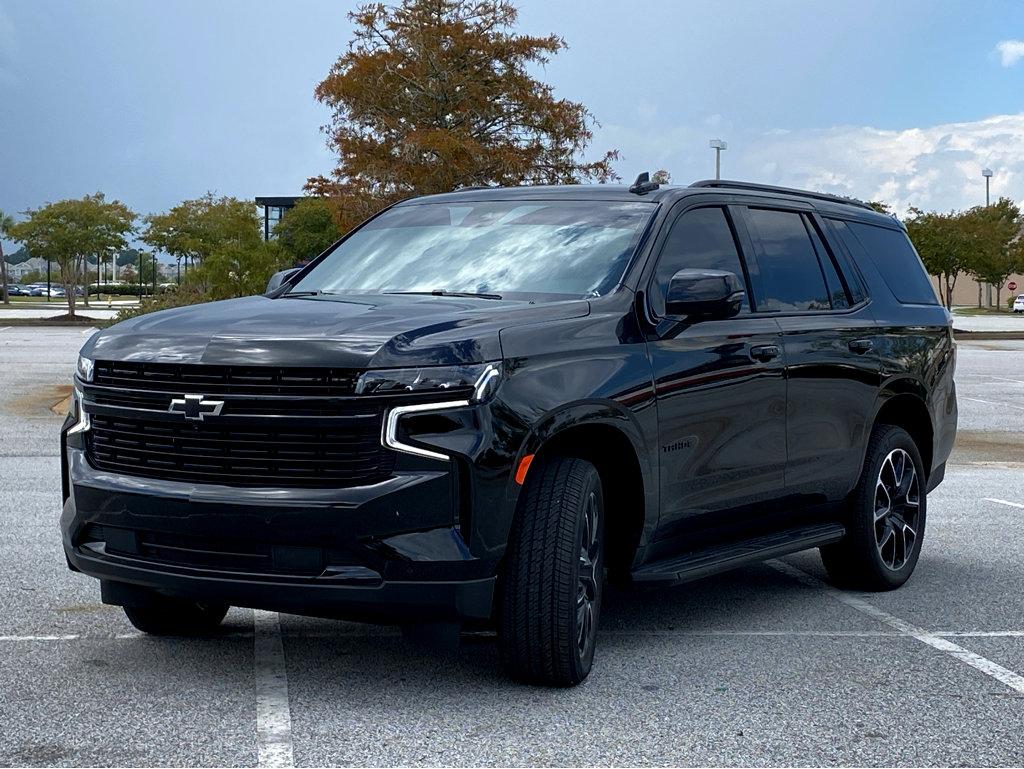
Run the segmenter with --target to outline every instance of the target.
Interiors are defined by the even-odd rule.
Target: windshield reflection
[[[649,203],[597,201],[490,201],[486,202],[410,204],[389,210],[356,232],[295,286],[293,292],[310,291],[337,293],[348,291],[403,292],[461,292],[500,295],[505,292],[591,296],[605,293],[617,284],[628,264],[643,228],[656,207]]]

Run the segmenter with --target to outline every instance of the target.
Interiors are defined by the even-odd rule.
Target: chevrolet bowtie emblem
[[[202,421],[206,415],[218,416],[224,405],[224,401],[205,400],[205,396],[196,394],[187,394],[180,398],[171,399],[168,412],[183,414],[186,419]]]

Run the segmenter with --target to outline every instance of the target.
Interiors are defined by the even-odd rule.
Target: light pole
[[[982,175],[985,179],[985,187],[986,209],[990,204],[990,180],[993,175],[992,169],[987,168],[982,168]],[[991,306],[991,285],[987,285],[987,301],[989,306]],[[978,306],[982,307],[982,292],[981,283],[979,280],[979,297]]]
[[[721,152],[728,147],[727,142],[720,139],[710,139],[709,144],[710,148],[714,149],[716,153],[715,170],[715,181],[720,180],[721,156]]]

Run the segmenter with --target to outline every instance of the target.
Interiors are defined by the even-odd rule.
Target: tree
[[[1024,264],[1020,234],[1024,226],[1024,219],[1018,206],[1007,198],[1001,198],[996,203],[989,206],[977,206],[964,213],[967,228],[973,238],[974,248],[965,269],[982,282],[995,286],[997,293],[996,306],[1001,308],[1001,290],[1007,278]]]
[[[448,192],[465,186],[578,183],[584,180],[605,181],[618,178],[610,165],[618,156],[616,151],[607,152],[600,161],[586,162],[581,158],[593,137],[594,118],[583,104],[555,98],[552,88],[529,73],[567,46],[559,36],[533,37],[513,33],[518,13],[509,0],[401,0],[400,4],[371,3],[348,15],[355,25],[355,37],[314,92],[317,99],[333,111],[331,123],[324,127],[330,148],[339,155],[332,175],[310,178],[306,189],[332,198],[336,219],[343,232],[387,204],[414,195]]]
[[[6,305],[10,304],[7,285],[8,285],[7,264],[3,251],[2,239],[10,237],[11,231],[15,224],[14,218],[0,210],[0,295],[2,295],[2,303]]]
[[[126,246],[126,236],[133,231],[136,214],[119,201],[107,202],[101,192],[78,199],[65,200],[47,204],[38,209],[25,211],[26,219],[12,227],[12,237],[24,243],[33,254],[57,263],[60,271],[60,280],[65,289],[70,318],[75,316],[76,290],[83,280],[88,258],[100,258],[112,251]],[[87,296],[84,303],[88,306]]]
[[[940,292],[944,303],[948,308],[952,308],[952,296],[956,281],[969,262],[976,247],[974,236],[964,213],[951,212],[947,214],[932,212],[927,213],[912,207],[906,222],[907,231],[928,272],[939,277],[942,288]]]
[[[869,201],[868,205],[876,212],[891,216],[892,212],[889,204],[881,201]]]
[[[671,184],[671,175],[666,169],[658,169],[651,177],[651,181],[660,185],[667,185]]]
[[[342,234],[334,220],[329,202],[325,198],[311,197],[298,200],[295,206],[285,213],[274,229],[277,240],[291,257],[293,264],[304,263],[314,258],[338,240]]]
[[[194,267],[219,247],[229,244],[257,246],[261,241],[260,224],[255,204],[226,196],[217,198],[211,192],[198,199],[184,201],[165,213],[147,216],[142,240],[153,248],[166,252],[175,258],[180,265],[183,260],[187,271],[190,265]]]
[[[271,276],[289,263],[289,255],[278,242],[261,242],[254,246],[237,243],[224,244],[212,252],[188,277],[189,287],[198,287],[208,300],[220,300],[263,293]]]

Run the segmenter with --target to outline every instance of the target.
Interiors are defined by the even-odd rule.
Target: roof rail
[[[770,185],[747,182],[724,180],[701,180],[690,184],[690,188],[736,188],[740,189],[793,195],[854,206],[869,210],[875,211],[868,203],[857,199],[843,196],[802,190]]]

